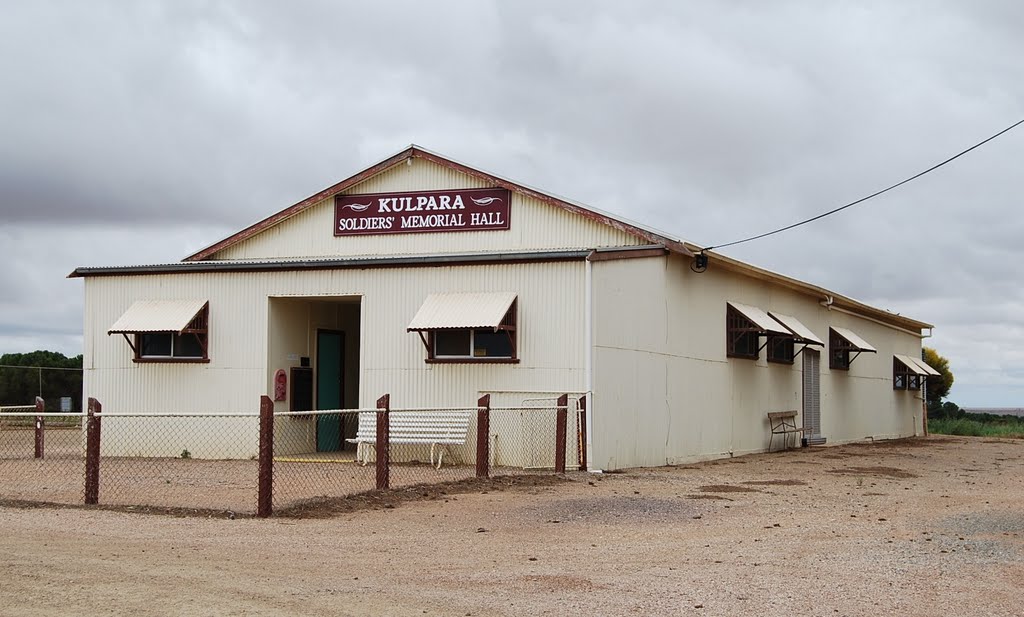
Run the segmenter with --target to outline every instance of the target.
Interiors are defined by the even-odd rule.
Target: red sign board
[[[418,192],[386,193],[336,196],[334,230],[334,236],[440,232],[509,230],[510,193],[507,189],[489,188]]]

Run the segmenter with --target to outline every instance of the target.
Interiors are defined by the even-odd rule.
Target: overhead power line
[[[705,247],[701,252],[728,247],[760,239],[798,227],[823,218],[864,202],[901,186],[925,175],[951,162],[1024,123],[1024,118],[993,135],[927,169],[888,187],[844,205],[799,222],[777,229],[739,240],[723,244]]]

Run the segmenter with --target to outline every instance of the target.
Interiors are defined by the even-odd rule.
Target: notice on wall
[[[334,236],[437,232],[509,230],[510,226],[510,193],[507,189],[491,188],[437,191],[343,195],[335,198]]]

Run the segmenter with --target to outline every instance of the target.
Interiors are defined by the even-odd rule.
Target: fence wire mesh
[[[274,414],[273,461],[273,502],[275,510],[373,490],[376,486],[374,465],[362,466],[356,462],[356,445],[346,441],[347,436],[354,436],[357,429],[360,410],[336,410],[320,412],[288,412]]]
[[[262,436],[270,448],[264,451],[261,470],[261,415],[256,413],[104,413],[97,402],[91,425],[87,414],[45,414],[37,427],[37,406],[0,407],[0,499],[68,504],[94,503],[128,508],[248,513],[303,507],[373,491],[461,481],[484,474],[494,476],[579,470],[584,439],[581,430],[582,412],[575,397],[560,406],[557,398],[518,398],[500,407],[364,409],[274,413],[267,397],[264,412],[273,429]],[[378,443],[378,418],[388,420],[388,441]],[[89,452],[90,434],[95,447]]]
[[[0,406],[0,498],[17,501],[65,504],[81,504],[84,496],[84,457],[85,437],[81,414],[36,414],[34,406]]]
[[[377,427],[378,409],[275,413],[274,423],[273,484],[273,510],[312,506],[317,503],[373,491],[381,486],[381,473],[378,469]],[[479,407],[388,409],[389,436],[385,482],[392,489],[465,480],[477,476],[479,433]],[[558,414],[557,398],[524,400],[521,405],[488,409],[486,433],[488,476],[511,475],[554,471],[556,466]],[[578,401],[571,398],[566,406],[565,464],[567,470],[579,469],[581,440]]]
[[[530,401],[524,406],[491,408],[489,437],[490,443],[491,475],[531,472],[554,471],[559,448],[557,439],[558,408],[554,399],[550,401]],[[570,399],[566,409],[566,430],[564,456],[566,470],[576,470],[579,466],[578,414],[575,401]]]
[[[255,512],[257,501],[259,418],[255,412],[250,414],[122,414],[100,413],[99,503],[107,505],[228,512],[251,514]]]

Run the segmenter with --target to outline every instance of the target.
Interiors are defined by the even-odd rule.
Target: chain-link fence
[[[101,412],[100,419],[96,502],[106,505],[212,512],[254,513],[257,505],[259,419],[257,413],[123,413]]]
[[[140,413],[103,411],[100,403],[90,398],[88,414],[43,414],[44,405],[0,408],[0,499],[60,503],[80,503],[181,512],[270,515],[273,510],[315,508],[317,504],[373,491],[461,481],[469,478],[585,469],[586,463],[583,397],[519,398],[517,404],[491,408],[491,395],[485,395],[472,407],[390,408],[390,396],[384,395],[376,408],[274,413],[271,399],[263,396],[259,412],[243,413]]]
[[[274,413],[272,450],[273,510],[304,505],[312,505],[319,501],[375,490],[376,485],[375,465],[362,465],[356,454],[363,454],[363,446],[346,441],[346,435],[356,435],[360,415],[376,411],[356,409]]]
[[[490,407],[490,396],[483,397],[475,407],[390,408],[390,397],[382,397],[377,408],[369,409],[273,413],[273,510],[308,507],[368,491],[461,481],[474,477],[574,470],[585,467],[582,399],[563,397],[519,399],[517,406]]]
[[[33,405],[0,405],[0,498],[17,501],[65,504],[81,503],[83,498],[84,462],[84,435],[81,414],[47,413],[45,401],[38,397]]]

